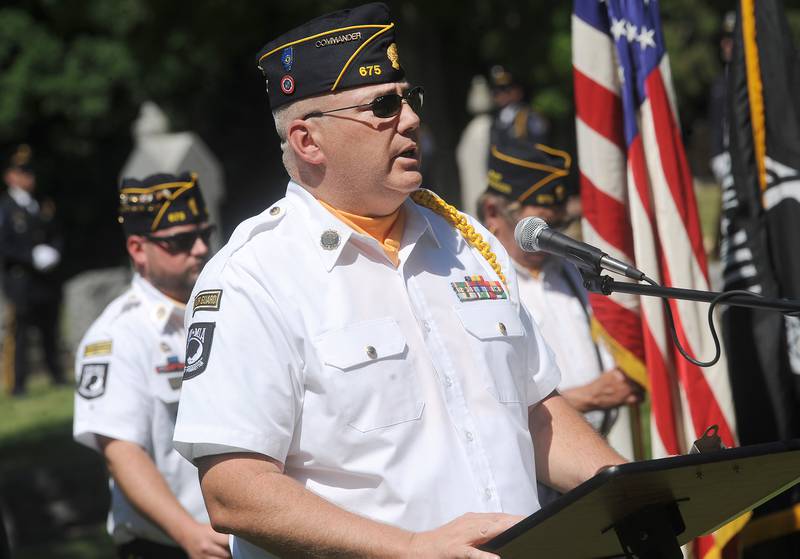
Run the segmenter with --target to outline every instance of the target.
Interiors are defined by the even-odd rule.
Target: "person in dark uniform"
[[[549,124],[547,120],[533,109],[526,100],[525,89],[512,73],[502,66],[496,65],[490,69],[489,79],[495,111],[495,115],[491,127],[490,140],[491,146],[505,143],[509,140],[524,140],[533,144],[549,142]]]
[[[62,287],[57,271],[61,258],[62,240],[55,221],[55,207],[52,200],[35,198],[36,178],[31,162],[30,146],[22,145],[13,154],[3,176],[7,189],[0,197],[0,254],[2,258],[3,288],[6,299],[6,329],[3,347],[3,377],[7,391],[14,395],[24,394],[29,371],[29,332],[31,327],[36,327],[40,334],[46,365],[54,383],[64,384],[63,370],[59,359],[58,329]]]

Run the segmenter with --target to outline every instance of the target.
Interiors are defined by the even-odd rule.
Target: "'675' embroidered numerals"
[[[382,71],[380,65],[376,64],[374,65],[368,65],[359,67],[359,74],[364,77],[375,75],[381,75]]]

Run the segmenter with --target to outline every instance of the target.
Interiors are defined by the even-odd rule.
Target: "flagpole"
[[[629,420],[633,449],[633,456],[635,461],[640,461],[645,460],[644,436],[642,428],[641,411],[639,403],[629,404]]]

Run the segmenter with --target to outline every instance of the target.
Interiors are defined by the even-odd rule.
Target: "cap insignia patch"
[[[281,62],[283,67],[286,72],[291,72],[294,60],[294,51],[292,46],[283,49],[281,55]]]
[[[387,56],[391,63],[392,67],[396,70],[400,70],[399,58],[398,51],[396,43],[391,43],[387,49]]]
[[[281,90],[284,94],[289,95],[293,93],[295,89],[295,82],[293,77],[287,74],[281,78]]]

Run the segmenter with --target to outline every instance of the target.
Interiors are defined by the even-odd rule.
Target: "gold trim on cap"
[[[568,176],[571,163],[571,159],[567,153],[541,144],[536,144],[535,147],[551,155],[559,156],[565,159],[565,166],[568,169],[562,169],[547,165],[528,161],[500,152],[495,145],[491,147],[491,152],[494,157],[500,160],[508,163],[526,168],[548,172],[550,174],[532,185],[521,195],[517,199],[518,202],[523,202],[538,190],[552,181],[562,177]]]
[[[394,27],[394,22],[385,26],[379,31],[374,34],[362,43],[350,57],[345,64],[338,76],[331,89],[332,93],[336,89],[344,73],[352,62],[365,46],[378,36],[384,33]]]
[[[151,225],[151,231],[155,231],[169,206],[181,195],[188,190],[196,186],[198,175],[195,173],[191,173],[191,181],[178,181],[160,184],[146,188],[130,187],[119,190],[121,194],[147,194],[162,190],[166,190],[176,188],[176,190],[170,194],[162,205]]]
[[[366,24],[364,25],[357,25],[334,29],[326,31],[290,42],[277,47],[260,57],[258,61],[259,64],[266,58],[279,50],[326,35],[356,29],[379,28],[384,27],[384,25],[378,24]]]

